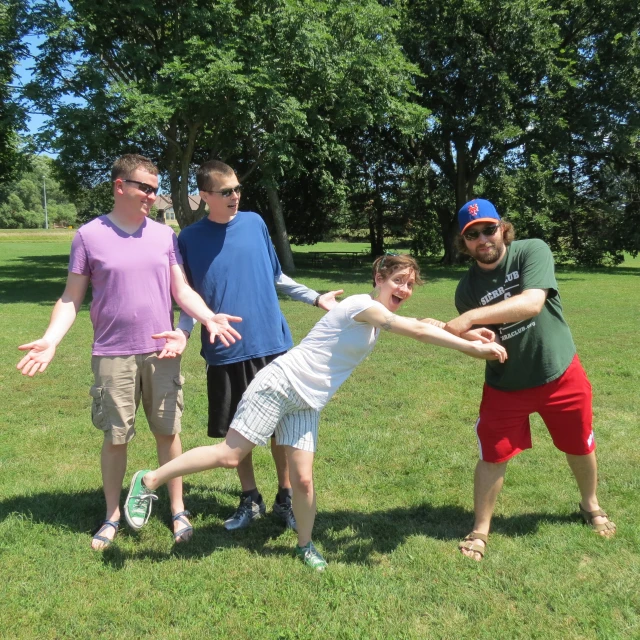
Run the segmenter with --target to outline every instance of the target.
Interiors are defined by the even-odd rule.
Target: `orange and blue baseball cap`
[[[463,234],[469,226],[478,222],[493,222],[500,221],[501,218],[493,204],[490,201],[482,199],[473,199],[462,206],[458,212],[458,221],[461,235]]]

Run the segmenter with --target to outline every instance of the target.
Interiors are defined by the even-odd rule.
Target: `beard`
[[[482,248],[487,250],[479,251],[480,247],[471,252],[472,257],[479,263],[489,265],[498,262],[502,257],[504,250],[504,243],[501,237],[499,238],[497,238],[490,243],[486,243]]]

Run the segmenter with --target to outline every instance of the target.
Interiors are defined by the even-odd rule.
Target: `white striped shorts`
[[[247,439],[257,445],[266,445],[270,437],[275,433],[276,444],[289,446],[306,451],[315,452],[317,443],[319,416],[319,411],[310,407],[292,387],[283,370],[276,364],[270,364],[258,373],[243,395],[230,427]]]

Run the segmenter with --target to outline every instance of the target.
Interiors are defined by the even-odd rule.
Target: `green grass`
[[[293,558],[294,533],[284,532],[271,515],[246,531],[229,536],[221,523],[237,504],[238,483],[233,472],[218,470],[186,478],[186,504],[194,513],[195,536],[191,544],[174,548],[167,524],[169,511],[164,492],[147,527],[137,535],[124,526],[115,544],[103,554],[90,551],[90,530],[103,514],[98,452],[102,439],[89,420],[91,328],[86,304],[48,371],[32,381],[16,373],[17,345],[40,336],[63,286],[71,235],[0,234],[0,292],[3,333],[0,354],[0,635],[4,638],[373,638],[640,638],[640,516],[639,375],[638,300],[640,258],[608,271],[560,270],[558,275],[564,306],[583,362],[592,380],[600,472],[600,500],[619,526],[614,540],[599,540],[578,520],[578,494],[562,455],[554,449],[540,419],[533,419],[534,449],[512,460],[498,505],[486,559],[479,565],[460,556],[455,546],[472,526],[472,475],[477,453],[473,428],[481,391],[482,364],[463,356],[387,334],[323,412],[315,474],[318,496],[318,514],[314,539],[331,565],[324,575],[314,575]],[[207,443],[204,368],[194,340],[184,358],[186,409],[182,431],[185,449]],[[427,281],[405,307],[404,314],[446,319],[454,315],[453,291],[463,269],[427,268]],[[295,278],[319,289],[345,288],[346,295],[369,291],[369,268],[348,269],[338,262],[330,267],[300,269]],[[136,438],[129,449],[129,471],[155,465],[153,439],[140,412]],[[316,308],[285,300],[281,303],[297,342],[321,315]],[[261,449],[254,454],[258,483],[270,506],[275,490],[275,473],[268,453]]]

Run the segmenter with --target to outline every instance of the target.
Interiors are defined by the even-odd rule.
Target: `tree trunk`
[[[278,193],[276,188],[269,185],[266,189],[275,228],[274,239],[274,245],[283,270],[287,274],[295,273],[295,266],[286,228],[281,204]]]
[[[380,232],[374,215],[369,217],[368,223],[369,229],[369,234],[371,249],[371,256],[374,258],[383,254],[384,252],[384,240],[383,236]]]
[[[441,262],[446,265],[462,264],[465,260],[465,256],[459,254],[455,246],[455,239],[459,231],[457,219],[457,213],[464,204],[473,198],[473,191],[477,177],[469,170],[470,162],[463,142],[456,144],[455,201],[455,211],[441,210],[437,212],[440,225],[440,229],[444,247],[444,255]]]
[[[445,265],[451,265],[460,263],[460,257],[454,246],[454,240],[458,231],[456,217],[452,220],[450,211],[447,209],[438,209],[437,213],[440,226],[440,232],[443,243],[444,253],[441,263]]]
[[[170,170],[169,175],[170,182],[172,203],[176,219],[180,228],[183,229],[202,218],[205,210],[204,202],[201,202],[199,208],[194,210],[189,206],[188,191],[188,183],[183,182],[177,172]]]
[[[376,194],[372,194],[371,198],[367,200],[363,207],[365,213],[366,213],[369,232],[369,238],[371,249],[371,256],[374,258],[384,253],[384,228],[383,213],[381,209],[381,204],[380,200]]]
[[[168,167],[172,204],[178,225],[183,229],[201,218],[204,213],[204,202],[200,203],[198,209],[192,210],[189,201],[189,172],[199,126],[195,124],[188,125],[188,132],[186,148],[182,147],[180,143],[179,126],[177,122],[172,121],[169,126],[167,134],[168,143],[167,147]]]
[[[572,248],[576,251],[581,248],[581,243],[575,218],[575,191],[574,168],[574,162],[572,154],[568,155],[568,176],[569,180],[568,199],[568,214],[572,243]]]

